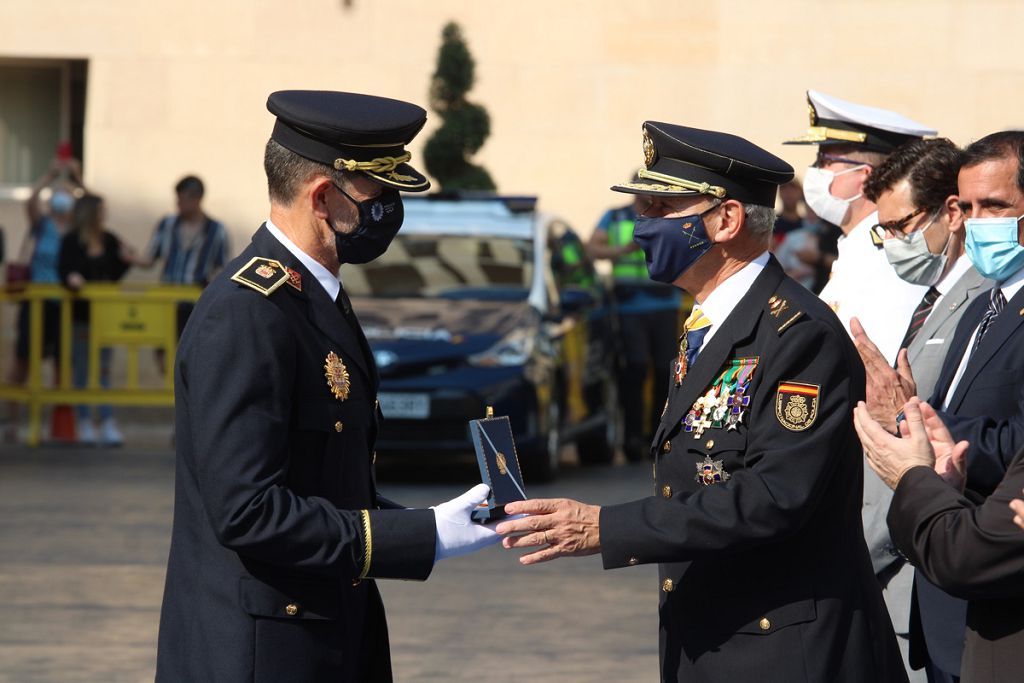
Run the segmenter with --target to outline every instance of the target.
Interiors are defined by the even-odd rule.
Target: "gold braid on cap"
[[[398,165],[407,162],[411,159],[411,153],[407,152],[399,156],[395,157],[387,156],[381,157],[368,161],[358,161],[354,159],[348,159],[338,158],[334,160],[334,168],[337,170],[360,171],[367,172],[384,173],[395,170]]]
[[[637,172],[639,177],[645,179],[657,180],[687,190],[694,191],[701,194],[710,195],[720,199],[724,198],[727,194],[725,188],[712,185],[706,182],[699,183],[652,171],[642,169]]]

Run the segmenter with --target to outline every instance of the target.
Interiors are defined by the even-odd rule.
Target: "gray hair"
[[[287,149],[271,138],[265,146],[264,167],[267,176],[269,197],[272,202],[287,206],[294,200],[302,184],[318,176],[324,176],[332,179],[338,184],[347,185],[347,171],[337,171],[328,165],[307,159]]]
[[[774,208],[753,204],[743,204],[745,219],[745,225],[748,232],[755,237],[762,237],[767,241],[773,231],[776,220],[776,214]]]

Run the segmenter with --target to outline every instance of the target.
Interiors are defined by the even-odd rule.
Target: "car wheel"
[[[577,441],[577,451],[580,463],[585,466],[609,464],[613,462],[615,453],[620,444],[623,422],[622,410],[618,403],[618,398],[615,383],[610,381],[606,385],[605,391],[606,397],[604,411],[606,417],[603,428],[593,431],[579,437]]]
[[[536,446],[531,450],[526,465],[528,479],[532,481],[544,482],[553,480],[557,474],[560,467],[561,443],[560,427],[561,421],[561,411],[557,400],[550,400],[544,416],[539,425],[540,429]]]

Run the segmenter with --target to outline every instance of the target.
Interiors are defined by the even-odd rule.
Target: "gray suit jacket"
[[[893,493],[865,463],[863,520],[865,535],[875,572],[883,588],[883,593],[896,633],[908,634],[911,597],[914,571],[892,543],[886,519]],[[980,294],[989,290],[996,283],[981,276],[972,266],[941,299],[928,317],[914,341],[908,348],[908,357],[917,385],[918,395],[926,399],[931,395],[958,323],[969,302]]]

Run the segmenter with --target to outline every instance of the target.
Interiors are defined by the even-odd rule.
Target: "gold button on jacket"
[[[661,493],[663,497],[667,499],[672,497],[672,489],[670,485],[666,485],[662,487]]]
[[[667,440],[663,443],[662,450],[665,454],[671,451],[671,442]]]
[[[288,616],[295,616],[298,614],[299,608],[295,603],[290,603],[285,607],[285,611]]]
[[[335,431],[339,433],[343,431],[344,426],[342,422],[341,421],[337,421],[334,425]]]
[[[632,566],[637,565],[639,561],[637,557],[633,556],[630,556],[628,560],[628,564]]]
[[[771,627],[771,621],[766,617],[762,617],[759,622],[759,627],[763,630],[768,631]]]
[[[662,590],[667,593],[673,592],[675,587],[674,585],[674,581],[671,579],[665,579],[662,584]]]

